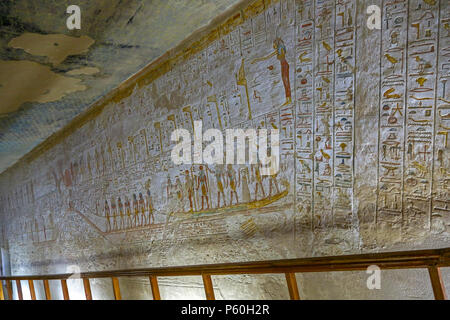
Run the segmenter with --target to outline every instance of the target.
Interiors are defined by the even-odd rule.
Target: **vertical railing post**
[[[86,300],[92,300],[92,295],[90,283],[89,278],[83,278],[83,283],[85,292]]]
[[[61,279],[61,286],[63,294],[64,301],[65,300],[70,300],[70,298],[67,285],[67,280],[65,279]]]
[[[23,294],[22,290],[21,281],[17,279],[16,280],[16,285],[18,297],[19,300],[23,300]]]
[[[206,298],[208,300],[215,300],[214,290],[213,287],[212,283],[211,276],[207,274],[203,274],[202,276],[203,280]]]
[[[445,300],[447,299],[446,294],[446,292],[442,277],[441,272],[439,267],[432,265],[434,266],[428,266],[428,270],[432,286],[435,299],[436,300]]]
[[[6,286],[8,295],[8,299],[11,300],[13,300],[13,292],[12,287],[11,280],[6,280],[5,283],[6,281]]]
[[[4,281],[0,280],[0,300],[5,300],[3,288],[3,282]]]
[[[150,281],[153,298],[153,300],[161,300],[160,292],[159,290],[158,281],[156,276],[151,276],[149,277]]]
[[[292,300],[300,300],[296,278],[295,273],[285,273],[286,280],[288,287],[290,298]]]
[[[34,281],[32,280],[28,280],[30,295],[32,300],[36,300],[36,297],[34,285]]]
[[[112,277],[112,279],[114,294],[115,300],[121,300],[121,294],[120,290],[119,281],[117,277]]]
[[[50,300],[52,299],[51,294],[51,293],[48,280],[43,280],[44,288],[45,292],[46,300]]]

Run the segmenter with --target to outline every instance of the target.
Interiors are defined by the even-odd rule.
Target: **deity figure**
[[[266,56],[254,59],[251,63],[256,63],[254,62],[266,60],[276,56],[280,62],[281,68],[281,77],[284,85],[286,101],[281,107],[287,106],[292,103],[291,92],[290,82],[289,75],[289,65],[286,59],[286,46],[281,38],[277,37],[273,42],[273,46],[274,50],[273,52]]]

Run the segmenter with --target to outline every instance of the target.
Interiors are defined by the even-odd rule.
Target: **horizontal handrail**
[[[151,276],[192,276],[205,274],[216,275],[245,274],[271,273],[314,272],[349,271],[365,270],[369,265],[376,265],[381,269],[398,269],[425,268],[429,266],[444,267],[450,267],[450,248],[436,249],[361,254],[291,259],[245,262],[166,267],[127,269],[107,271],[85,272],[79,274],[79,278],[99,278],[122,277]],[[71,273],[64,274],[0,276],[0,280],[56,280],[67,279],[74,275]]]
[[[149,279],[154,299],[160,299],[157,277],[166,276],[202,276],[206,298],[210,300],[214,299],[214,291],[211,278],[212,275],[255,274],[285,274],[286,281],[291,299],[298,300],[299,296],[295,273],[316,272],[351,271],[366,270],[370,265],[375,265],[382,269],[404,269],[427,268],[430,278],[435,299],[446,299],[445,287],[442,279],[440,267],[450,267],[450,248],[389,252],[347,255],[291,259],[247,262],[213,264],[167,267],[128,269],[108,271],[88,272],[77,274],[79,278],[83,279],[83,284],[87,301],[93,299],[89,279],[98,278],[111,278],[115,299],[120,301],[121,295],[118,277],[148,277]],[[74,275],[70,273],[64,274],[0,276],[0,301],[5,298],[1,282],[5,280],[8,297],[11,299],[13,293],[12,288],[12,282],[16,283],[17,293],[19,300],[23,300],[21,280],[28,280],[32,299],[36,299],[33,281],[43,281],[46,299],[51,300],[51,295],[48,280],[60,280],[64,299],[70,300],[66,280]]]

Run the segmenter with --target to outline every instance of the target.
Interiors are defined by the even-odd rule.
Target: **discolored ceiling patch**
[[[10,47],[23,50],[30,54],[40,56],[46,56],[48,59],[55,67],[65,60],[68,56],[80,54],[86,52],[95,41],[88,36],[73,37],[62,34],[47,34],[47,35],[35,33],[25,33],[17,37],[12,39],[8,44]]]
[[[65,74],[73,76],[78,75],[92,75],[100,72],[100,70],[98,68],[94,67],[83,67],[85,68],[76,69],[69,71]]]
[[[4,101],[11,100],[11,94],[5,95],[12,84],[0,82],[0,105],[2,109],[0,117],[0,173],[12,165],[20,158],[65,125],[108,92],[185,39],[194,31],[209,24],[216,17],[240,2],[250,2],[251,0],[169,0],[162,1],[148,0],[76,0],[82,11],[81,30],[68,30],[66,23],[68,16],[66,7],[72,3],[68,0],[0,0],[0,61],[34,61],[48,66],[54,72],[73,81],[80,77],[83,82],[74,82],[71,89],[79,87],[79,91],[64,96],[58,100],[45,103],[37,102],[39,96],[46,95],[42,89],[30,95],[28,87],[40,86],[41,78],[34,78],[36,83],[24,82],[24,87],[20,90],[16,88],[15,94],[30,96],[14,103]],[[53,95],[67,87],[55,79],[58,88],[46,89]],[[34,100],[19,108],[18,103],[30,99]],[[177,100],[176,94],[161,99],[160,104],[167,98]],[[99,72],[94,73],[93,67],[99,68]],[[12,74],[21,72],[16,68]],[[5,113],[16,108],[15,112]],[[82,84],[88,88],[83,90]]]
[[[59,100],[66,95],[73,92],[87,90],[86,86],[81,84],[82,80],[61,75],[54,72],[48,67],[35,62],[22,60],[23,61],[0,61],[0,96],[2,99],[0,106],[0,115],[12,112],[18,110],[21,105],[26,102],[36,102],[40,103],[51,102]]]

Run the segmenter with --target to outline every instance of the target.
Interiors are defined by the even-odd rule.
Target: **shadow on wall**
[[[0,275],[7,276],[11,275],[11,270],[10,265],[9,254],[7,250],[3,248],[0,248]]]

